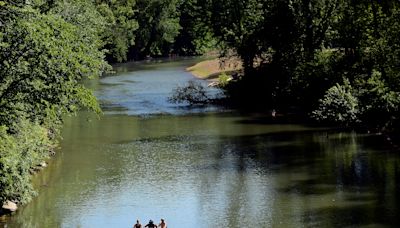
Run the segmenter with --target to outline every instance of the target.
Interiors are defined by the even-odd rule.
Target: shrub
[[[49,156],[49,149],[53,146],[48,137],[48,130],[36,123],[31,123],[26,120],[22,120],[12,128],[16,131],[12,133],[7,132],[8,128],[4,126],[0,126],[0,203],[10,200],[22,203],[28,202],[34,194],[33,188],[30,179],[31,179],[30,170],[33,167],[39,164]]]
[[[357,97],[353,96],[352,92],[352,88],[346,79],[344,85],[337,84],[329,89],[326,93],[323,99],[319,100],[320,104],[318,109],[312,112],[312,117],[320,121],[337,122],[335,123],[349,124],[353,123],[358,122],[358,116],[359,112],[358,101]]]
[[[81,108],[86,108],[100,113],[100,108],[92,91],[84,87],[81,82],[83,79],[97,77],[110,67],[104,60],[104,51],[99,51],[103,48],[102,31],[106,27],[95,7],[80,1],[60,1],[56,3],[56,8],[46,13],[40,11],[33,6],[41,7],[41,3],[45,4],[45,1],[0,1],[0,148],[0,203],[10,200],[22,203],[28,202],[34,192],[30,180],[30,169],[44,160],[53,146],[50,138],[55,140],[63,115],[74,113]]]
[[[367,123],[375,125],[382,128],[388,129],[392,128],[392,126],[399,119],[400,99],[400,92],[396,91],[393,87],[396,87],[387,82],[379,71],[373,70],[370,77],[366,77],[357,81],[358,85],[357,96],[359,99],[361,105],[362,119]]]
[[[218,83],[219,87],[223,88],[226,87],[231,79],[232,78],[225,73],[221,73],[218,78]]]

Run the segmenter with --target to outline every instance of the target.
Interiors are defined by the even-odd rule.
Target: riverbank
[[[12,214],[18,210],[21,205],[23,205],[19,200],[13,199],[8,199],[3,202],[2,203],[0,209],[0,220],[5,220],[6,216]],[[29,168],[29,174],[26,175],[31,175],[27,178],[31,181],[31,177],[36,174],[40,172],[48,166],[50,158],[55,155],[54,148],[50,148],[49,151],[49,156],[44,160],[35,166]]]
[[[228,74],[226,75],[231,75],[236,72],[240,72],[242,69],[242,63],[240,59],[236,58],[222,59],[218,58],[214,58],[214,59],[202,61],[190,67],[186,68],[186,70],[196,77],[201,79],[208,80],[213,80],[218,79],[219,75],[223,73]]]
[[[300,107],[278,108],[264,107],[266,108],[260,107],[259,102],[252,106],[251,101],[243,99],[245,103],[241,103],[234,99],[227,100],[223,100],[224,104],[235,108],[246,113],[260,112],[264,114],[262,122],[267,123],[279,123],[283,124],[285,123],[310,124],[314,126],[326,126],[335,127],[337,124],[329,123],[321,123],[311,119],[307,111],[301,110]],[[222,59],[215,57],[215,58],[199,62],[192,66],[185,69],[194,76],[200,79],[211,81],[210,86],[214,86],[219,84],[218,79],[221,74],[226,73],[232,80],[232,74],[241,73],[243,69],[241,60],[238,58]],[[351,127],[344,126],[343,129],[347,130],[351,129],[361,133],[367,132],[373,134],[385,134],[393,149],[400,149],[400,144],[396,143],[399,136],[398,132],[392,132],[379,129],[375,129],[367,124],[358,124]],[[243,98],[241,93],[239,98]]]

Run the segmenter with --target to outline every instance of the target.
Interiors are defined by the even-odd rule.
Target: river
[[[95,94],[101,101],[104,113],[100,118],[85,112],[66,119],[59,148],[48,168],[34,176],[34,183],[39,194],[31,203],[23,207],[13,216],[0,223],[4,227],[132,227],[138,217],[144,225],[150,218],[157,222],[164,217],[170,228],[194,227],[400,227],[400,201],[400,161],[398,153],[392,151],[383,136],[342,132],[298,124],[275,124],[256,114],[243,114],[214,107],[199,107],[192,109],[182,105],[169,104],[166,99],[175,86],[194,79],[184,69],[199,59],[184,59],[177,61],[165,60],[123,64],[115,66],[116,74],[91,81],[88,85],[95,90]]]

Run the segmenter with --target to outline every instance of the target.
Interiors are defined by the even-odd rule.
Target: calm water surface
[[[102,103],[105,114],[99,119],[94,116],[83,112],[66,120],[60,149],[48,168],[33,178],[40,195],[1,225],[5,227],[132,227],[137,217],[144,223],[151,219],[158,222],[160,218],[165,218],[170,228],[181,227],[392,227],[399,227],[400,203],[400,161],[397,153],[389,150],[382,136],[374,136],[337,132],[300,125],[290,125],[268,124],[258,115],[242,115],[232,112],[223,112],[216,107],[199,107],[194,109],[170,104],[165,99],[176,85],[194,79],[183,69],[195,60],[188,60],[126,64],[115,67],[118,73],[89,83]]]

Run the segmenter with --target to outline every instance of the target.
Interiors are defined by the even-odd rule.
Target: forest
[[[233,80],[223,87],[231,102],[244,109],[276,110],[282,113],[295,113],[322,122],[337,123],[343,126],[365,126],[374,131],[398,132],[400,125],[400,2],[395,0],[382,1],[377,0],[52,0],[1,0],[0,5],[0,203],[9,200],[23,204],[30,200],[34,194],[30,178],[34,167],[48,157],[56,146],[63,116],[74,114],[80,109],[88,109],[100,114],[101,110],[92,92],[80,84],[83,79],[98,77],[111,70],[110,64],[154,57],[201,55],[212,50],[218,50],[223,57],[236,56],[242,60],[243,70],[237,80]]]

